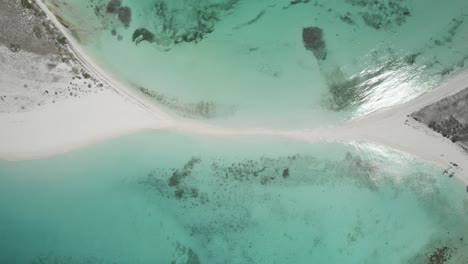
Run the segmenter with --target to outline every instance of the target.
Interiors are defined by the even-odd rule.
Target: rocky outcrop
[[[151,32],[145,28],[140,28],[136,30],[135,30],[132,36],[132,41],[137,45],[143,41],[147,41],[151,43],[154,42],[155,38],[155,37],[154,33]]]
[[[433,130],[466,148],[468,147],[468,88],[456,94],[443,99],[430,105],[425,107],[411,115],[412,118],[426,125]]]

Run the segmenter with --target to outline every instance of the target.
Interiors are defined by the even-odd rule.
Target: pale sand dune
[[[254,135],[277,136],[309,142],[367,142],[385,145],[414,155],[420,158],[437,164],[444,169],[448,167],[450,162],[456,162],[460,167],[456,172],[456,176],[468,184],[468,175],[464,169],[468,167],[468,155],[457,145],[406,117],[410,114],[423,107],[455,93],[465,88],[468,81],[468,72],[457,75],[439,87],[407,103],[373,113],[365,117],[338,125],[304,130],[283,130],[263,128],[228,129],[209,125],[196,121],[172,117],[151,103],[145,98],[118,82],[86,56],[66,33],[66,32],[40,1],[36,1],[69,39],[76,55],[88,69],[102,78],[115,88],[117,93],[107,92],[80,101],[51,105],[44,109],[31,112],[0,115],[0,158],[10,160],[41,158],[72,150],[102,140],[144,129],[172,129],[195,134],[214,136],[250,136]]]

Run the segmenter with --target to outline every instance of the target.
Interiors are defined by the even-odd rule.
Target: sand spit
[[[412,154],[420,158],[437,164],[445,170],[453,161],[459,165],[454,174],[468,185],[468,155],[456,144],[409,118],[410,114],[445,97],[450,96],[464,89],[468,80],[468,72],[461,73],[435,89],[409,102],[376,112],[359,119],[332,126],[321,127],[313,129],[289,130],[262,128],[226,128],[209,125],[198,121],[172,116],[164,112],[143,96],[128,88],[103,70],[85,55],[56,19],[40,1],[35,1],[58,28],[65,34],[76,57],[88,71],[101,79],[115,90],[74,102],[66,102],[50,105],[44,109],[22,113],[0,114],[0,158],[10,160],[41,158],[72,150],[102,140],[145,129],[167,129],[209,136],[217,136],[221,137],[262,135],[283,137],[312,143],[320,141],[350,143],[372,143],[385,145],[398,150]]]
[[[147,128],[162,128],[157,126],[158,122],[146,111],[111,91],[106,91],[91,97],[87,97],[81,100],[62,102],[40,108],[35,111],[19,113],[8,113],[0,115],[0,123],[2,128],[0,132],[0,158],[8,160],[34,159],[61,153],[92,144],[98,141]]]

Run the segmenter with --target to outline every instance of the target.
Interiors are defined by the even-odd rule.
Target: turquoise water
[[[372,145],[306,144],[270,138],[250,138],[236,139],[196,137],[168,132],[146,132],[117,139],[44,160],[13,162],[0,161],[0,263],[273,263],[440,263],[429,261],[441,254],[449,259],[446,263],[465,263],[468,258],[468,198],[463,187],[455,180],[442,176],[441,170],[403,154]]]
[[[169,131],[138,133],[47,159],[15,162],[0,161],[0,263],[89,263],[163,263],[186,264],[209,263],[432,263],[466,263],[468,256],[468,194],[460,182],[442,175],[441,169],[408,155],[379,146],[362,144],[307,144],[276,138],[237,137],[233,138],[194,136]],[[432,88],[458,70],[465,67],[468,26],[465,21],[468,2],[459,0],[369,1],[357,0],[333,1],[159,0],[91,0],[45,0],[47,4],[95,61],[112,74],[174,114],[229,126],[317,126],[363,115],[377,109],[406,101]]]
[[[52,11],[60,17],[90,55],[113,75],[153,98],[160,105],[177,114],[230,126],[315,126],[363,115],[372,111],[409,100],[432,88],[458,70],[464,68],[468,54],[468,25],[466,21],[468,2],[464,0],[423,0],[373,1],[351,0],[311,1],[260,0],[256,1],[236,0],[168,1],[164,0],[114,1],[113,9],[109,10],[110,0],[46,0]],[[320,39],[315,39],[319,51],[308,50],[303,40],[303,28],[320,27],[322,34]]]

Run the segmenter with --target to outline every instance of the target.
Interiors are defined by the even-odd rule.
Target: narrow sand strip
[[[48,105],[31,112],[9,113],[0,115],[0,159],[11,160],[17,160],[41,158],[69,151],[106,139],[151,127],[156,128],[163,128],[167,123],[162,120],[157,120],[151,113],[111,91],[107,91],[74,101],[59,102],[55,104]]]
[[[153,104],[146,98],[133,91],[107,73],[92,61],[80,48],[42,2],[35,0],[53,22],[67,37],[75,54],[88,70],[99,76],[116,89],[117,94],[109,92],[93,98],[77,102],[57,104],[44,109],[33,112],[0,115],[0,159],[14,160],[23,159],[41,158],[69,151],[102,140],[145,129],[172,129],[195,134],[214,136],[276,136],[313,143],[322,141],[347,143],[354,142],[367,142],[385,145],[398,150],[412,154],[422,159],[433,162],[443,168],[448,167],[450,162],[456,162],[460,167],[455,176],[468,183],[468,173],[463,169],[468,167],[468,155],[457,145],[412,120],[405,123],[409,114],[423,107],[466,88],[468,83],[468,71],[455,76],[439,87],[409,102],[376,112],[362,118],[341,124],[313,129],[293,130],[286,130],[262,128],[248,128],[234,129],[212,126],[196,121],[171,116]]]

